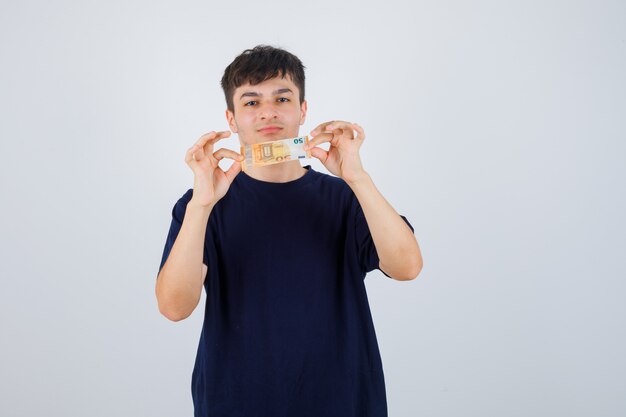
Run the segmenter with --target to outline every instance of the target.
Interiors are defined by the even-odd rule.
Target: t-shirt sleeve
[[[379,257],[364,214],[362,208],[358,202],[356,204],[355,229],[355,236],[357,240],[356,245],[358,253],[358,257],[362,270],[366,273],[378,268],[383,274],[390,278],[392,278],[382,270],[379,268]],[[400,216],[410,228],[413,233],[414,229],[405,216],[401,215]]]
[[[188,202],[191,200],[193,189],[189,189],[176,203],[173,208],[171,213],[172,217],[168,234],[166,240],[159,268],[159,272],[160,272],[168,257],[182,225]],[[203,251],[203,263],[208,266],[208,257],[206,248],[206,244]]]

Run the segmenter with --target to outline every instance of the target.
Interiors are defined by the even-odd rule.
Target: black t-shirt
[[[257,180],[242,172],[238,174],[226,194],[213,208],[207,225],[203,261],[209,267],[204,285],[206,293],[205,315],[192,377],[192,395],[196,417],[222,416],[321,417],[387,417],[387,406],[383,369],[364,283],[366,273],[379,267],[379,259],[361,207],[352,190],[342,179],[315,171],[307,165],[308,172],[298,179],[283,184]],[[165,262],[181,227],[186,207],[194,191],[190,189],[176,202],[159,270]],[[405,217],[401,216],[408,225],[413,228]]]

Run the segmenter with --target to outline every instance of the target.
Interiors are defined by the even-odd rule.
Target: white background
[[[154,286],[174,203],[193,183],[193,174],[183,160],[186,150],[206,131],[227,129],[224,95],[218,83],[226,66],[245,49],[262,43],[284,48],[297,55],[306,67],[306,96],[310,109],[301,135],[327,120],[338,119],[361,123],[368,135],[362,149],[363,164],[386,199],[414,225],[425,265],[416,281],[396,282],[375,271],[365,278],[384,366],[390,416],[620,416],[626,414],[626,309],[624,301],[626,106],[626,4],[622,1],[388,1],[382,2],[308,2],[38,1],[2,2],[0,8],[0,179],[2,200],[0,222],[0,413],[4,416],[192,416],[191,377],[204,310],[204,297],[190,318],[174,324],[158,313]],[[238,150],[236,134],[221,143]],[[327,173],[318,161],[312,161],[314,169]]]

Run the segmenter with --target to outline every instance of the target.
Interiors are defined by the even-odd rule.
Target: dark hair
[[[258,45],[251,49],[246,49],[227,66],[221,81],[221,85],[224,92],[228,109],[234,112],[233,96],[236,88],[245,84],[255,85],[272,78],[279,76],[284,79],[288,74],[291,79],[298,88],[300,104],[303,102],[305,90],[304,84],[305,80],[304,69],[305,68],[299,58],[285,50],[266,45]]]

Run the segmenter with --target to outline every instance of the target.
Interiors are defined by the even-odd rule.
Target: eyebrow
[[[263,95],[261,94],[256,92],[250,91],[251,92],[246,92],[241,95],[240,100],[245,97],[258,97]],[[273,95],[276,95],[289,92],[292,93],[294,92],[291,89],[287,88],[282,88],[272,92]]]

